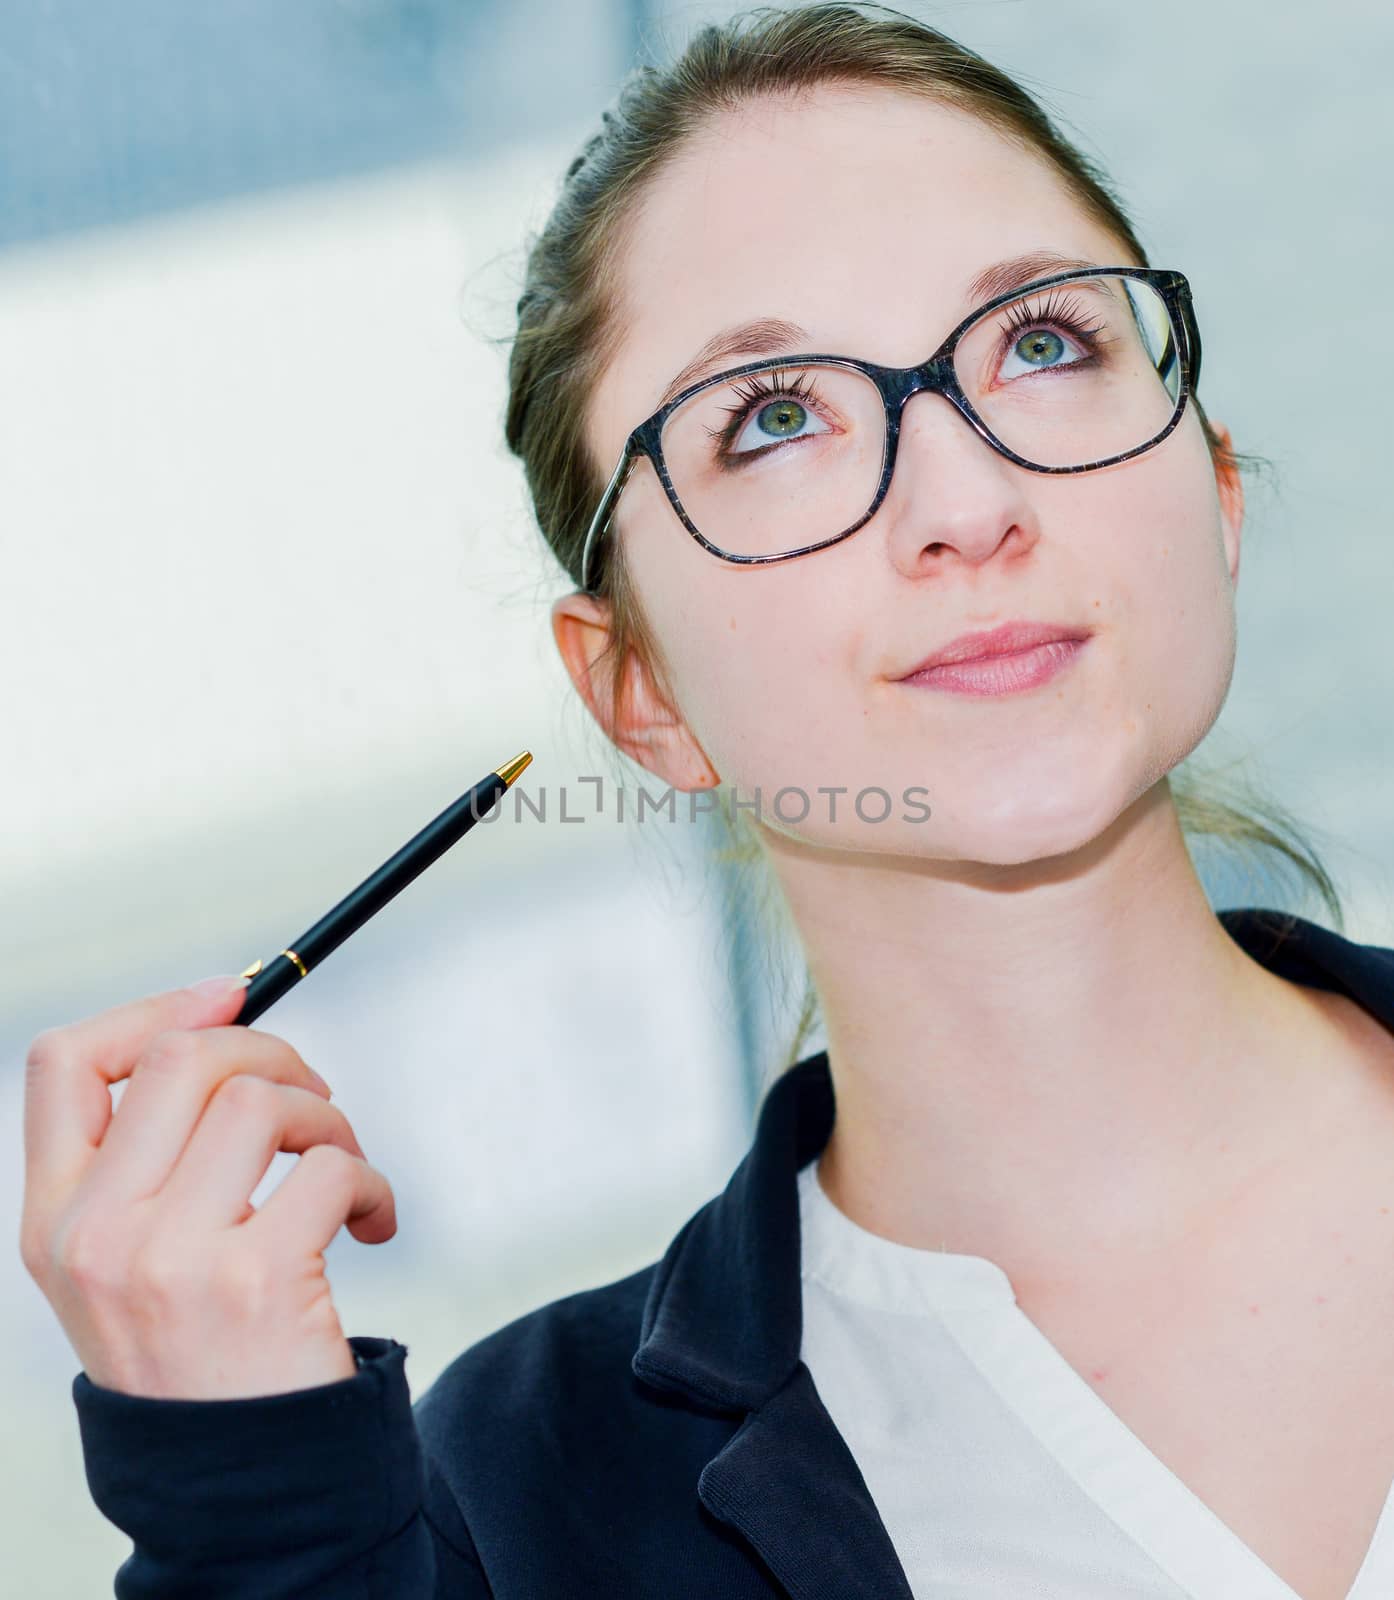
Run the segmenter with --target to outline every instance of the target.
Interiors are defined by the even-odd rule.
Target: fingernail
[[[242,976],[223,975],[208,978],[190,986],[191,991],[204,998],[214,998],[230,995],[233,990],[246,987],[249,980]]]

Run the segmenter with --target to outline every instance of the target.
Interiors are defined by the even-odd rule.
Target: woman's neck
[[[904,1244],[987,1256],[1021,1287],[1070,1281],[1085,1259],[1104,1264],[1176,1245],[1311,1133],[1312,1120],[1348,1112],[1370,1084],[1330,1060],[1339,1031],[1324,997],[1276,977],[1239,948],[1215,917],[1190,860],[1168,787],[1159,783],[1069,872],[1056,862],[955,874],[952,865],[821,854],[777,839],[771,851],[821,998],[838,1112],[818,1173],[829,1198],[863,1227]]]

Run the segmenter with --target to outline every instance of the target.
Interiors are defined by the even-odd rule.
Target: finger
[[[333,1145],[321,1144],[310,1147],[251,1219],[241,1225],[246,1231],[271,1241],[269,1248],[301,1258],[313,1251],[324,1251],[345,1222],[362,1243],[380,1243],[394,1236],[397,1227],[394,1195],[386,1177],[369,1163]]]
[[[315,1145],[329,1142],[360,1158],[365,1155],[344,1113],[311,1090],[243,1073],[225,1079],[213,1093],[181,1155],[154,1201],[163,1220],[181,1229],[209,1231],[236,1225],[247,1218],[251,1195],[279,1150],[299,1154]]]
[[[193,1029],[231,1021],[245,1002],[245,988],[228,988],[220,997],[201,994],[191,988],[176,989],[126,1003],[69,1024],[45,1030],[32,1041],[27,1058],[24,1118],[26,1164],[25,1213],[50,1213],[60,1206],[93,1161],[113,1116],[109,1085],[130,1075],[147,1043],[162,1031],[174,1028]]]
[[[328,1092],[315,1087],[323,1083],[289,1044],[277,1035],[246,1027],[228,1026],[194,1030],[170,1030],[151,1039],[136,1067],[99,1151],[81,1186],[84,1197],[107,1204],[126,1204],[155,1195],[167,1182],[216,1090],[236,1075],[253,1075],[275,1082],[315,1090],[318,1098]]]

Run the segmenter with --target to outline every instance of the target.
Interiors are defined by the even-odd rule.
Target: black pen
[[[240,975],[251,978],[240,1014],[231,1020],[235,1024],[251,1024],[429,866],[479,820],[531,762],[531,754],[525,751],[482,779],[431,822],[277,957],[263,970],[260,958]]]

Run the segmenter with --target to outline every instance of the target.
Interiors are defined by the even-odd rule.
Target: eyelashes
[[[809,402],[809,409],[820,410],[821,398],[815,382],[804,374],[791,381],[780,380],[777,375],[757,373],[735,385],[736,404],[720,408],[733,420],[718,428],[705,430],[718,441],[724,454],[760,401],[776,398],[789,398]]]

